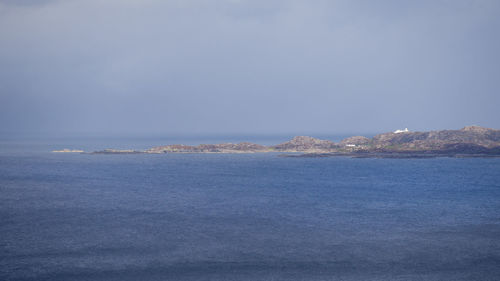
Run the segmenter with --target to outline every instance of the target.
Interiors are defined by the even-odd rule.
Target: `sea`
[[[18,139],[6,137],[0,139],[0,280],[334,280],[350,281],[359,280],[500,280],[500,158],[370,159],[355,159],[347,157],[315,158],[281,158],[278,153],[257,154],[156,154],[106,155],[51,153],[55,149],[82,149],[89,151],[108,148],[143,149],[156,145],[178,143],[188,144],[247,141],[265,144],[284,142],[292,136],[220,137],[135,138],[32,138]]]

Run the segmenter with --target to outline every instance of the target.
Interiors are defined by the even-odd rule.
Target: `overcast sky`
[[[473,124],[500,129],[500,1],[433,0],[429,1],[340,1],[220,0],[214,1],[102,0],[0,0],[0,133],[19,132],[65,133],[146,134],[242,134],[315,133],[330,134],[383,132],[406,127],[412,130],[456,129]]]

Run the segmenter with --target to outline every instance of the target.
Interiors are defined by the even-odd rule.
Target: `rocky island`
[[[406,129],[377,135],[372,138],[361,136],[353,136],[345,139],[338,143],[327,140],[322,140],[306,136],[298,136],[286,142],[277,145],[267,146],[246,142],[235,144],[231,143],[213,144],[202,144],[195,146],[177,144],[153,147],[144,151],[107,149],[107,150],[92,152],[92,154],[133,154],[142,153],[151,154],[174,153],[256,153],[277,152],[286,153],[279,156],[292,157],[322,157],[345,156],[360,158],[421,158],[444,157],[500,157],[500,130],[486,128],[478,126],[469,126],[458,130],[447,130],[423,132],[411,132]]]

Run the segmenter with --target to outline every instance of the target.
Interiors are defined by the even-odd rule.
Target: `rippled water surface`
[[[25,144],[8,142],[0,149],[0,280],[500,280],[500,159],[361,159],[339,158],[283,158],[273,154],[235,154],[105,155],[64,154],[49,153],[49,147],[42,145],[31,152]]]

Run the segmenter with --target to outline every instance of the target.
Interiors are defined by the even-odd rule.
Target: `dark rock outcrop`
[[[106,149],[104,150],[91,152],[90,154],[140,154],[145,153],[144,151],[128,150],[109,149],[108,149]]]

